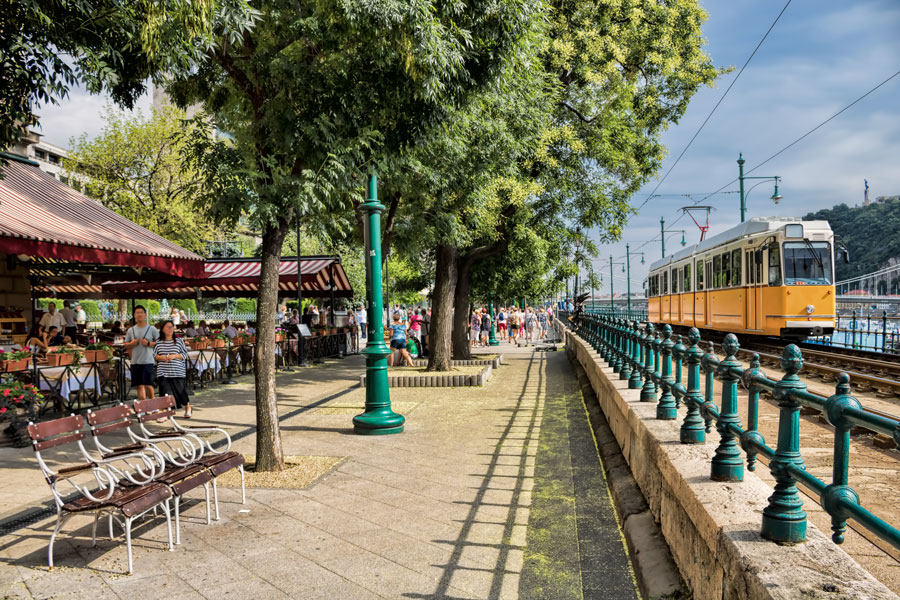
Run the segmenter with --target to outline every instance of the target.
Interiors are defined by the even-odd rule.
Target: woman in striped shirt
[[[189,356],[183,340],[174,336],[175,328],[172,320],[166,320],[160,328],[160,336],[154,348],[154,354],[157,364],[157,378],[160,395],[170,395],[174,397],[178,408],[185,408],[184,418],[191,418],[191,409],[186,387],[186,372]]]

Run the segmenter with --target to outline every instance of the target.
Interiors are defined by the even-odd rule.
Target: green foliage
[[[183,130],[184,113],[169,106],[158,112],[155,108],[148,117],[139,111],[133,115],[107,107],[104,113],[105,125],[100,135],[90,140],[86,134],[72,141],[72,150],[64,166],[83,181],[84,192],[130,220],[184,247],[202,254],[206,252],[206,241],[222,237],[208,217],[196,207],[195,200],[202,182],[201,175],[183,165],[184,144],[180,137]]]
[[[198,312],[195,299],[176,299],[171,302],[171,307],[181,310],[185,311],[186,314],[195,314]]]
[[[238,298],[235,302],[235,308],[236,312],[245,313],[256,313],[257,303],[255,299],[245,298]]]
[[[824,220],[829,222],[836,236],[840,237],[848,249],[851,260],[850,264],[845,264],[837,251],[835,261],[835,276],[838,281],[869,273],[888,266],[891,260],[900,259],[900,238],[897,233],[900,222],[900,202],[891,201],[852,208],[842,204],[805,215],[804,220]],[[900,294],[900,283],[896,279],[889,282],[887,293]]]
[[[51,2],[32,0],[4,1],[0,16],[0,108],[0,148],[12,147],[22,134],[22,125],[32,125],[32,112],[42,105],[58,103],[76,83],[83,83],[91,93],[108,92],[116,103],[130,108],[143,93],[150,78],[158,79],[163,73],[192,69],[202,49],[215,44],[218,37],[235,38],[252,23],[253,14],[246,0],[162,0],[151,2],[122,2],[118,0],[72,0]]]

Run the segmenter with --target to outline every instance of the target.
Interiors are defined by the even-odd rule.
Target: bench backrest
[[[127,429],[131,424],[131,419],[132,413],[131,408],[123,404],[114,406],[94,411],[88,411],[87,416],[87,420],[93,435],[97,436],[114,431],[122,429]]]
[[[153,420],[172,417],[176,414],[175,408],[175,400],[173,396],[163,396],[142,400],[135,400],[133,403],[134,411],[139,421],[143,423]]]
[[[49,448],[82,440],[86,436],[83,431],[84,419],[81,415],[74,415],[36,424],[32,423],[28,425],[27,430],[32,442],[33,450],[37,452]]]

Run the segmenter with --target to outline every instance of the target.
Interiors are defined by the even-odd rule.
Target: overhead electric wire
[[[664,175],[657,184],[646,200],[639,206],[638,211],[646,205],[682,158],[702,131],[707,123],[716,111],[744,71],[759,49],[793,0],[787,0],[786,3],[736,75],[690,140]]]
[[[900,69],[854,100],[849,104],[817,125],[749,170],[746,174],[751,173],[781,154],[807,137],[874,92],[899,75],[900,75]],[[701,201],[706,199],[718,193],[739,180],[739,178],[734,178],[715,192],[701,199]]]

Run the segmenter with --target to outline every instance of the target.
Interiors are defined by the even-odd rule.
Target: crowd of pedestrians
[[[520,308],[516,306],[498,308],[496,315],[496,336],[499,341],[517,345],[521,339],[525,344],[534,344],[546,339],[550,328],[553,324],[554,313],[551,307],[535,307]],[[470,318],[469,335],[470,345],[474,347],[485,347],[489,345],[491,322],[491,316],[487,307],[474,310]]]

